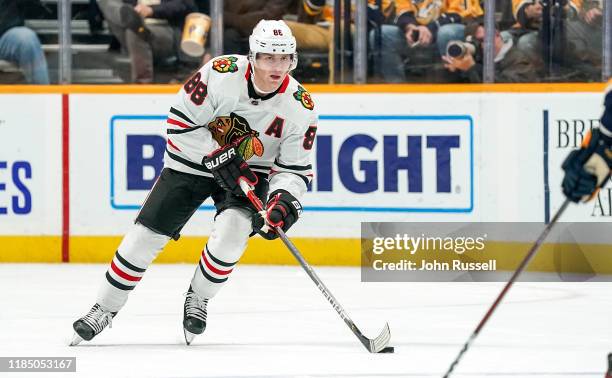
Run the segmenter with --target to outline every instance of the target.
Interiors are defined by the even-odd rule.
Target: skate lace
[[[207,317],[207,307],[208,299],[200,297],[196,293],[192,292],[185,293],[186,298],[185,307],[185,312],[187,316],[193,317],[201,320],[205,322]]]
[[[112,322],[113,314],[110,312],[103,309],[99,304],[94,305],[88,314],[81,319],[87,324],[94,330],[96,335],[102,331],[107,325],[112,329]]]

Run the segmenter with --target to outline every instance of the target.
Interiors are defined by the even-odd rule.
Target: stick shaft
[[[299,251],[280,227],[275,227],[275,230],[285,245],[296,259],[327,300],[345,323],[358,338],[363,345],[371,352],[370,340],[365,337],[350,318],[344,309],[318,276],[314,270],[303,257]],[[250,201],[258,211],[264,210],[263,204],[246,182],[241,180],[240,185]]]
[[[477,326],[467,341],[464,345],[444,376],[444,378],[448,378],[462,357],[467,351],[472,343],[476,338],[500,303],[519,276],[524,270],[535,255],[554,226],[569,204],[570,200],[566,199],[551,221],[542,232],[518,267],[495,300]]]

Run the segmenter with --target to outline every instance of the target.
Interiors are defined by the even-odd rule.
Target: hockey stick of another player
[[[376,338],[372,339],[365,337],[350,318],[347,313],[314,271],[312,267],[308,264],[294,244],[288,238],[280,227],[275,227],[275,230],[278,234],[280,238],[312,280],[317,286],[324,296],[340,316],[345,323],[370,353],[377,353],[386,348],[390,340],[390,330],[387,322],[382,331]],[[255,195],[249,184],[240,179],[240,187],[258,212],[264,210],[264,206],[260,199]]]
[[[448,378],[464,354],[478,335],[504,297],[507,293],[518,277],[523,271],[537,252],[553,227],[566,209],[570,202],[567,198],[561,206],[548,225],[544,229],[525,257],[486,313],[461,350],[443,377],[444,378]]]

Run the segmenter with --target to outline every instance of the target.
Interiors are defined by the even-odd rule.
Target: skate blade
[[[73,338],[69,345],[70,346],[75,346],[77,345],[84,340],[82,337],[81,337],[76,333],[74,333]]]
[[[187,345],[190,345],[193,340],[194,340],[197,335],[190,332],[185,329],[184,330],[184,334],[185,340]]]

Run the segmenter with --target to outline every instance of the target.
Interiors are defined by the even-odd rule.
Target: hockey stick
[[[372,339],[365,337],[350,318],[347,313],[303,257],[299,251],[280,227],[273,228],[278,234],[280,238],[312,280],[317,286],[324,296],[340,316],[345,323],[370,353],[377,353],[386,349],[391,337],[388,323],[386,323],[382,331],[376,338]],[[263,211],[264,207],[262,202],[254,193],[249,184],[240,179],[240,187],[253,205],[258,211]],[[386,351],[391,352],[394,350],[390,348]]]
[[[518,277],[523,271],[540,248],[547,236],[567,207],[570,202],[567,198],[552,219],[542,232],[516,270],[495,300],[467,341],[443,377],[444,378],[448,378],[464,354],[478,335],[504,297],[507,293]]]

